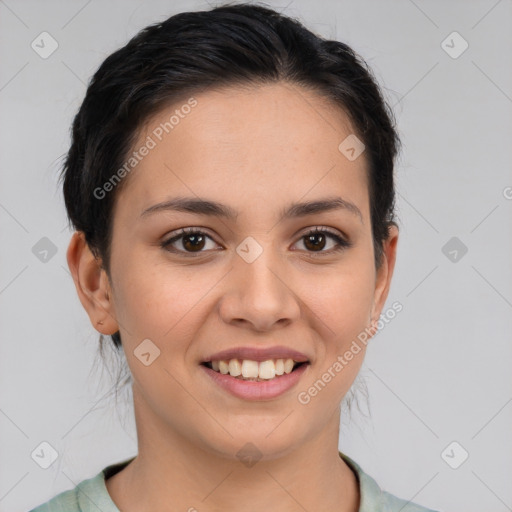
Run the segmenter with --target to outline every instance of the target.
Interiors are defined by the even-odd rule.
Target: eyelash
[[[326,228],[315,227],[314,229],[303,234],[300,239],[319,233],[327,235],[336,241],[336,247],[328,251],[321,251],[317,252],[313,251],[305,251],[314,257],[321,257],[324,255],[331,255],[349,248],[354,244],[346,240],[336,233]],[[165,241],[160,244],[162,248],[169,252],[184,255],[187,257],[197,257],[207,251],[200,251],[196,253],[179,250],[169,247],[175,242],[188,235],[203,235],[213,240],[207,233],[197,228],[182,228],[176,235]]]

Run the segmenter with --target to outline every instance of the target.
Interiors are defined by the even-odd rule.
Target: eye
[[[326,228],[315,227],[317,228],[309,231],[302,236],[301,240],[306,248],[307,252],[313,253],[312,256],[318,256],[314,253],[321,253],[319,255],[331,254],[343,250],[352,246],[352,243],[343,238],[341,235]],[[329,238],[334,241],[334,249],[326,251],[322,250],[326,247],[326,240]]]
[[[185,254],[189,253],[189,255],[196,253],[200,254],[205,247],[207,239],[213,241],[213,239],[203,231],[196,228],[183,228],[178,233],[178,234],[163,242],[162,241],[161,247],[170,252]],[[173,246],[176,242],[180,243],[183,249],[177,249]]]
[[[300,239],[306,248],[307,252],[314,256],[319,256],[327,254],[331,254],[345,249],[351,247],[352,243],[346,240],[337,233],[325,228],[316,228],[305,233]],[[189,256],[203,253],[208,239],[214,242],[212,238],[205,232],[197,228],[183,228],[178,233],[167,240],[161,243],[161,247],[170,252],[182,254]],[[327,251],[323,250],[326,246],[329,238],[334,241],[333,249]],[[182,248],[175,248],[178,241]]]

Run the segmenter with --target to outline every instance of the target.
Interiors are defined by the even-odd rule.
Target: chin
[[[206,449],[221,457],[228,459],[237,459],[241,462],[255,460],[271,460],[283,457],[295,450],[304,440],[307,432],[301,432],[291,420],[285,427],[283,420],[286,415],[281,415],[278,421],[269,422],[269,418],[261,419],[261,424],[248,427],[247,419],[225,425],[231,436],[222,430],[221,434],[217,428],[217,434],[213,438],[210,430],[202,440]],[[253,416],[252,422],[258,422],[257,418]]]

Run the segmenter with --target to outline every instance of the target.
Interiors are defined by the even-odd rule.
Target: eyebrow
[[[215,201],[201,198],[177,197],[165,201],[151,206],[142,211],[141,217],[147,217],[148,215],[163,211],[177,211],[201,215],[211,216],[234,220],[238,217],[238,212],[229,206]],[[363,220],[362,213],[356,205],[340,197],[332,197],[308,202],[294,203],[281,211],[280,216],[280,220],[282,220],[338,210],[344,210],[349,212],[358,217],[363,224]]]

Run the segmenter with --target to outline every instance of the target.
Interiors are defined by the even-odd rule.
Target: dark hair
[[[111,192],[99,198],[96,191],[107,183],[127,159],[143,125],[151,116],[166,106],[200,91],[225,86],[287,82],[305,87],[334,102],[348,114],[358,137],[364,143],[367,161],[372,233],[376,267],[381,265],[382,243],[389,235],[388,226],[395,224],[394,209],[395,197],[393,168],[400,141],[395,129],[393,113],[384,100],[371,71],[365,62],[348,46],[341,42],[323,39],[306,29],[300,22],[261,5],[239,3],[219,6],[207,11],[180,13],[143,29],[124,46],[105,59],[90,81],[85,98],[73,122],[71,145],[62,170],[64,197],[69,219],[75,229],[83,232],[93,254],[101,259],[103,266],[110,278],[110,250],[112,235],[114,201],[127,180],[121,180]],[[111,337],[117,349],[121,344],[119,331]]]

